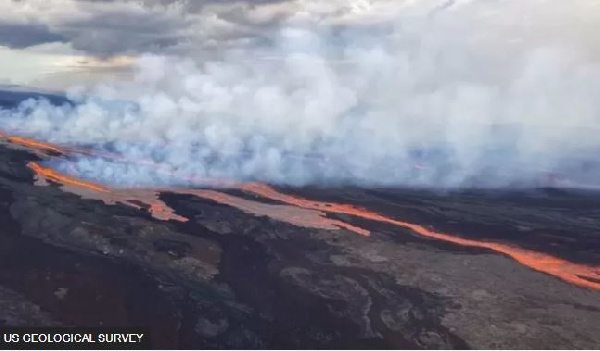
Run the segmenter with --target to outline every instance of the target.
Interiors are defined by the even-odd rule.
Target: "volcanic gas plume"
[[[555,276],[574,285],[600,290],[600,267],[574,263],[546,254],[496,242],[462,238],[456,235],[441,233],[428,229],[424,226],[399,220],[347,204],[315,201],[283,193],[268,185],[259,183],[243,183],[239,184],[229,183],[227,187],[241,190],[271,200],[277,201],[282,204],[269,204],[241,198],[212,189],[165,188],[143,189],[128,189],[110,188],[62,174],[32,161],[28,166],[41,178],[61,184],[68,190],[88,198],[100,199],[109,204],[121,203],[139,209],[145,208],[154,217],[160,220],[172,220],[184,222],[190,220],[178,214],[159,199],[160,192],[169,192],[194,196],[237,208],[245,212],[268,217],[295,225],[330,230],[344,229],[365,236],[369,236],[369,231],[341,220],[331,219],[326,216],[327,213],[342,214],[387,224],[408,230],[417,235],[458,245],[486,249],[506,255],[524,265],[541,272]],[[47,149],[62,153],[60,148],[24,138],[8,138],[9,141],[34,148]]]
[[[378,26],[349,30],[342,28],[308,28],[291,24],[278,29],[262,46],[225,51],[217,62],[186,57],[147,55],[140,59],[133,79],[74,89],[67,94],[70,102],[58,107],[47,101],[28,100],[15,109],[0,111],[0,128],[15,135],[26,136],[63,145],[92,146],[95,150],[118,154],[127,161],[149,160],[182,177],[202,177],[292,185],[313,184],[411,186],[434,188],[532,186],[545,174],[564,174],[573,186],[593,185],[600,177],[600,167],[584,167],[585,162],[599,163],[600,70],[597,50],[566,37],[567,29],[579,28],[581,17],[566,14],[564,2],[525,7],[519,1],[475,1],[427,16],[403,15]],[[162,177],[158,170],[138,168],[90,155],[73,160],[79,173],[94,180],[118,186],[173,186],[176,178]],[[529,18],[527,30],[516,31],[505,24],[516,18]],[[546,37],[543,30],[555,29],[554,23],[561,23],[565,30]],[[495,23],[480,20],[493,15]],[[591,12],[584,7],[575,13]]]

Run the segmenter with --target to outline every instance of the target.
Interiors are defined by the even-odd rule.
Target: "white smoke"
[[[99,181],[119,185],[174,185],[192,177],[215,177],[242,181],[256,180],[295,185],[319,183],[432,187],[507,186],[530,184],[544,174],[558,172],[586,182],[600,175],[600,171],[583,168],[578,160],[596,161],[600,143],[600,67],[585,46],[544,39],[543,25],[523,40],[513,32],[487,28],[478,11],[437,11],[434,16],[404,16],[391,25],[323,30],[293,26],[281,29],[276,44],[228,52],[219,62],[199,62],[189,58],[142,56],[135,80],[70,92],[74,105],[53,106],[46,102],[30,100],[15,110],[1,111],[0,129],[57,143],[85,145],[117,152],[133,162],[118,162],[99,157],[78,157],[70,166],[56,165]],[[162,166],[146,166],[138,161],[151,160]],[[520,14],[506,10],[505,17]]]

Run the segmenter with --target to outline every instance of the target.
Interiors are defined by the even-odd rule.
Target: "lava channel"
[[[600,267],[574,263],[546,254],[495,242],[463,238],[430,230],[423,226],[398,220],[347,204],[314,201],[282,193],[265,184],[257,183],[246,183],[232,187],[270,199],[301,208],[319,211],[318,220],[309,221],[305,226],[316,226],[320,228],[344,228],[366,236],[370,234],[368,230],[337,220],[327,219],[322,213],[346,214],[365,219],[389,224],[408,229],[421,236],[465,246],[486,249],[507,255],[522,264],[540,272],[555,276],[574,285],[600,290]],[[103,194],[102,199],[108,203],[120,202],[139,209],[136,201],[149,205],[149,212],[156,218],[163,220],[175,220],[185,222],[187,218],[177,215],[175,211],[158,199],[158,190],[144,189],[121,190],[117,192],[99,185],[57,173],[51,169],[43,167],[33,161],[28,166],[40,176],[59,183],[90,190]],[[167,191],[192,194],[235,207],[247,212],[252,212],[258,215],[269,215],[283,221],[283,215],[270,213],[255,203],[251,204],[242,199],[214,191],[210,192],[191,189],[180,190],[172,189],[163,189],[159,191]],[[54,146],[33,140],[19,137],[9,137],[10,141],[34,148],[65,154],[63,150]],[[298,219],[289,219],[285,221],[298,225]]]
[[[257,216],[267,216],[276,220],[289,223],[296,226],[332,230],[337,230],[341,228],[354,232],[360,235],[367,236],[370,234],[368,230],[337,220],[325,217],[325,213],[321,211],[294,206],[274,204],[267,204],[260,202],[244,199],[224,193],[212,190],[196,189],[165,189],[165,191],[182,194],[192,195],[237,208],[244,212],[253,214]]]
[[[423,226],[393,219],[371,211],[346,204],[314,201],[282,193],[267,185],[258,183],[241,185],[240,189],[266,198],[301,207],[329,213],[346,214],[365,219],[389,224],[408,229],[421,236],[431,238],[464,246],[487,249],[507,255],[520,263],[533,269],[559,278],[574,285],[600,290],[600,267],[574,263],[546,254],[499,243],[486,241],[463,238],[430,230]]]
[[[158,198],[158,191],[150,189],[112,189],[87,181],[59,173],[49,168],[42,166],[35,162],[29,162],[28,167],[34,171],[40,179],[50,180],[69,188],[65,189],[84,198],[95,199],[100,200],[107,204],[113,204],[120,203],[134,208],[139,210],[146,209],[154,218],[167,221],[172,220],[186,223],[188,219],[175,213],[175,211]]]
[[[45,152],[51,152],[63,155],[67,153],[64,150],[54,145],[27,138],[16,136],[7,136],[7,140],[12,143]]]
[[[191,195],[227,205],[258,216],[265,216],[297,226],[329,230],[337,230],[341,228],[352,231],[358,234],[368,236],[369,231],[338,220],[327,218],[323,212],[294,206],[266,204],[240,198],[213,190],[172,188],[166,189],[117,189],[104,187],[94,183],[62,174],[35,162],[31,162],[27,165],[40,177],[69,187],[68,190],[85,198],[98,199],[107,204],[121,203],[140,210],[145,209],[155,218],[161,220],[173,220],[186,223],[189,219],[179,215],[162,201],[157,198],[161,192],[167,192]]]

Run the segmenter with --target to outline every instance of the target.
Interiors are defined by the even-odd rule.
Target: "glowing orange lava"
[[[298,226],[334,230],[342,228],[352,231],[360,235],[369,236],[369,231],[365,229],[337,220],[325,217],[323,212],[294,206],[267,204],[241,198],[213,190],[193,189],[166,189],[166,191],[176,193],[193,195],[198,197],[207,199],[239,209],[245,212],[260,216],[267,216],[280,221],[289,223]]]
[[[42,166],[35,162],[31,162],[27,165],[43,178],[62,184],[102,193],[102,195],[85,194],[85,196],[99,199],[109,203],[122,203],[138,209],[144,209],[138,203],[147,204],[148,210],[154,218],[162,220],[173,220],[183,222],[190,220],[177,214],[174,210],[158,199],[158,193],[162,191],[192,195],[235,207],[245,212],[261,216],[268,216],[272,218],[299,226],[333,230],[343,228],[365,236],[369,236],[369,231],[338,220],[326,218],[323,212],[284,205],[271,205],[240,198],[213,190],[191,189],[110,189],[96,184],[59,173],[49,168]]]
[[[182,222],[188,221],[188,219],[175,213],[175,211],[169,207],[162,201],[158,199],[157,191],[149,189],[110,189],[88,181],[81,180],[77,178],[61,174],[49,168],[42,166],[35,162],[31,162],[27,165],[40,177],[65,185],[92,191],[91,193],[84,193],[78,192],[80,196],[101,200],[108,204],[121,203],[137,209],[144,209],[138,203],[146,204],[148,207],[148,212],[155,218],[166,221],[171,220]]]
[[[66,152],[56,146],[31,139],[22,137],[14,136],[9,136],[8,139],[12,143],[24,146],[43,151],[49,151],[54,152],[63,155]]]
[[[120,193],[120,197],[125,199],[119,201],[133,207],[133,201],[137,201],[148,204],[149,208],[148,210],[151,215],[158,220],[167,221],[171,220],[179,222],[188,222],[189,219],[176,213],[175,210],[170,207],[158,198],[159,194],[157,191],[150,189],[133,189],[129,191],[126,190]]]
[[[600,283],[596,281],[600,275],[600,267],[591,266],[569,262],[553,256],[504,244],[479,240],[469,239],[432,231],[423,226],[397,220],[363,209],[349,205],[336,203],[313,201],[290,195],[284,194],[264,184],[253,183],[244,185],[240,188],[246,191],[274,200],[301,207],[331,213],[346,214],[369,220],[386,223],[408,229],[422,236],[465,246],[488,249],[507,255],[522,264],[541,272],[555,276],[575,285],[600,290]]]
[[[238,189],[293,206],[314,211],[314,212],[295,212],[281,206],[265,204],[236,197],[212,190],[188,189],[142,189],[120,190],[110,189],[91,182],[60,174],[35,162],[31,162],[27,165],[40,176],[59,183],[93,191],[102,194],[101,199],[113,203],[120,202],[139,209],[143,208],[135,203],[136,201],[148,204],[150,213],[156,218],[163,220],[173,220],[184,222],[189,219],[178,215],[163,202],[158,199],[158,191],[166,191],[190,194],[232,206],[247,212],[259,215],[265,215],[297,225],[329,229],[344,228],[365,236],[369,236],[369,231],[341,221],[324,217],[324,213],[344,214],[405,228],[421,236],[469,247],[488,249],[508,256],[520,263],[538,271],[551,275],[578,286],[600,290],[600,267],[591,266],[569,262],[553,256],[500,243],[463,238],[430,230],[423,226],[402,221],[347,204],[314,201],[282,193],[264,184],[254,183],[235,185],[231,182],[212,181],[204,178],[203,181]],[[11,142],[41,150],[51,151],[64,154],[64,150],[55,146],[22,137],[8,137]]]
[[[62,184],[74,186],[83,188],[98,192],[107,193],[111,191],[109,189],[96,184],[60,174],[49,168],[43,167],[36,162],[28,162],[28,167],[35,171],[38,175],[48,179]]]

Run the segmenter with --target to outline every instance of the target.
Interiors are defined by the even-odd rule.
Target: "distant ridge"
[[[11,85],[0,85],[0,108],[13,108],[22,102],[28,99],[47,99],[53,104],[60,105],[71,101],[63,94],[43,91]]]

